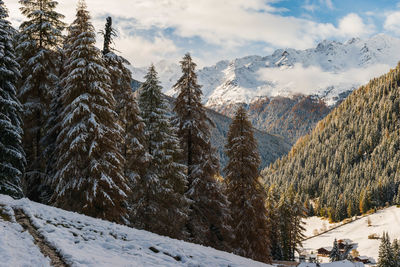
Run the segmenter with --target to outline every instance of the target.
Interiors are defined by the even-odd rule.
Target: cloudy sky
[[[400,1],[390,0],[242,0],[86,0],[97,32],[102,29],[107,16],[111,15],[119,34],[116,44],[118,50],[136,66],[147,66],[152,62],[157,62],[163,59],[178,62],[185,52],[190,51],[200,66],[209,65],[223,59],[230,59],[253,54],[267,55],[277,48],[291,48],[304,49],[312,47],[324,39],[344,41],[352,37],[368,37],[381,32],[400,37]],[[71,23],[75,14],[76,0],[59,0],[58,11],[66,16],[65,23]],[[13,23],[17,27],[24,18],[20,13],[18,0],[5,0]]]

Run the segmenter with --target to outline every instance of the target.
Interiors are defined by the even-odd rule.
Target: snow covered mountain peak
[[[291,96],[296,94],[315,95],[323,99],[330,105],[334,105],[341,95],[367,82],[372,78],[387,72],[390,68],[395,66],[400,58],[396,57],[400,49],[400,39],[383,34],[379,34],[367,39],[353,38],[344,43],[328,40],[321,41],[314,49],[298,50],[290,48],[284,49],[278,49],[271,55],[263,57],[254,55],[235,59],[230,61],[226,60],[221,61],[212,66],[202,68],[198,70],[199,82],[203,86],[204,102],[207,106],[212,107],[241,102],[249,103],[260,97]],[[172,96],[177,93],[171,88],[181,74],[178,64],[168,64],[164,61],[156,64],[165,93]],[[142,81],[143,70],[135,69],[134,74],[135,78]]]

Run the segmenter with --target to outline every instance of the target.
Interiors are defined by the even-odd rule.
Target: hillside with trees
[[[399,92],[400,78],[400,64],[387,74],[372,80],[366,85],[353,92],[347,99],[330,113],[326,118],[319,122],[311,134],[303,137],[295,144],[288,156],[282,158],[263,171],[262,175],[264,180],[268,184],[274,184],[283,191],[291,186],[302,195],[302,200],[309,204],[308,198],[314,201],[313,209],[317,215],[328,217],[332,221],[339,221],[347,217],[366,212],[371,209],[380,207],[390,204],[400,204],[399,188],[400,180],[400,96]]]

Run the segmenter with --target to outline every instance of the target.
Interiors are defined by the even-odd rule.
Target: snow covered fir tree
[[[379,248],[379,255],[377,267],[394,267],[398,264],[395,260],[394,252],[392,246],[391,248],[391,244],[389,236],[387,232],[386,233],[384,232],[382,236],[381,241]]]
[[[144,130],[145,125],[141,116],[137,101],[133,93],[131,85],[132,78],[131,73],[127,66],[131,64],[123,57],[116,54],[116,50],[112,46],[114,37],[118,35],[112,24],[112,18],[107,16],[105,29],[102,33],[104,39],[104,43],[102,52],[105,65],[110,74],[111,88],[115,101],[115,105],[114,109],[118,117],[118,122],[121,127],[121,132],[123,139],[119,146],[121,155],[125,158],[123,170],[126,178],[127,178],[131,186],[134,186],[131,184],[145,174],[149,158],[144,144],[146,141]]]
[[[148,159],[145,172],[136,178],[133,184],[133,195],[131,221],[135,227],[168,236],[183,239],[186,235],[186,231],[184,228],[187,222],[188,206],[189,202],[185,195],[187,182],[184,165],[180,163],[182,153],[177,135],[177,130],[171,122],[167,114],[167,108],[165,100],[162,94],[157,75],[153,65],[151,66],[146,76],[146,80],[139,89],[139,105],[141,112],[141,116],[145,124],[145,148],[148,154]]]
[[[26,194],[29,198],[37,201],[41,201],[43,194],[43,189],[46,179],[46,164],[43,144],[42,141],[45,135],[45,128],[49,115],[50,105],[54,96],[59,81],[58,70],[60,68],[59,55],[59,50],[62,40],[62,32],[65,26],[61,20],[65,17],[55,10],[59,2],[51,0],[20,0],[22,14],[28,19],[20,25],[19,31],[16,37],[17,45],[18,61],[21,67],[21,78],[19,81],[19,98],[23,106],[23,131],[24,129],[23,141],[27,162],[25,177],[27,191]]]
[[[240,106],[230,127],[227,139],[226,150],[229,160],[225,169],[226,177],[225,179],[227,196],[230,203],[230,207],[232,219],[232,225],[235,237],[233,245],[235,253],[247,257],[260,261],[267,262],[271,262],[270,253],[270,248],[268,232],[268,224],[265,207],[266,193],[262,184],[259,179],[259,171],[260,157],[257,149],[258,145],[253,133],[253,128],[247,116],[246,111],[243,106]]]
[[[65,66],[65,77],[62,82],[63,88],[62,98],[63,102],[61,131],[57,139],[59,146],[59,157],[57,163],[58,170],[54,179],[54,185],[55,191],[51,201],[57,206],[69,210],[79,211],[85,214],[122,223],[127,216],[126,202],[130,189],[123,171],[124,160],[118,148],[118,144],[122,141],[121,128],[116,122],[117,116],[114,110],[115,103],[110,86],[110,75],[104,65],[100,50],[95,47],[95,33],[85,3],[80,1],[77,11],[76,18],[69,28],[69,34],[66,40],[68,44],[66,53],[68,59]]]
[[[20,76],[19,69],[20,67],[17,62],[13,45],[13,39],[15,32],[8,20],[8,12],[3,1],[0,0],[0,193],[9,195],[17,198],[23,196],[22,180],[25,166],[25,154],[22,145],[22,137],[23,133],[21,116],[22,112],[22,108],[17,96],[16,86]]]
[[[333,262],[341,260],[341,255],[338,244],[336,237],[333,243],[333,247],[332,249],[329,257],[330,257],[331,262]]]
[[[174,110],[176,116],[174,121],[178,128],[178,135],[180,139],[181,148],[183,149],[184,158],[182,162],[186,167],[188,183],[188,187],[186,195],[191,201],[189,216],[189,220],[187,226],[190,237],[190,241],[219,249],[230,250],[230,241],[233,236],[232,230],[229,224],[230,217],[229,204],[227,198],[223,192],[222,185],[216,180],[219,168],[219,163],[215,153],[215,149],[211,146],[210,133],[211,121],[207,116],[204,107],[201,102],[201,98],[202,94],[201,87],[197,82],[197,76],[195,72],[196,65],[191,58],[190,54],[186,54],[181,62],[182,75],[174,86],[175,90],[179,93],[175,103]]]

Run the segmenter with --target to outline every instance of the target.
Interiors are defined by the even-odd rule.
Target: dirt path
[[[49,257],[51,261],[51,265],[55,267],[68,267],[69,265],[64,262],[64,261],[57,251],[46,243],[43,237],[38,232],[36,228],[32,225],[30,220],[22,210],[18,209],[19,210],[14,210],[15,214],[16,221],[26,230],[30,233],[34,240],[35,245],[38,247],[43,255]]]

